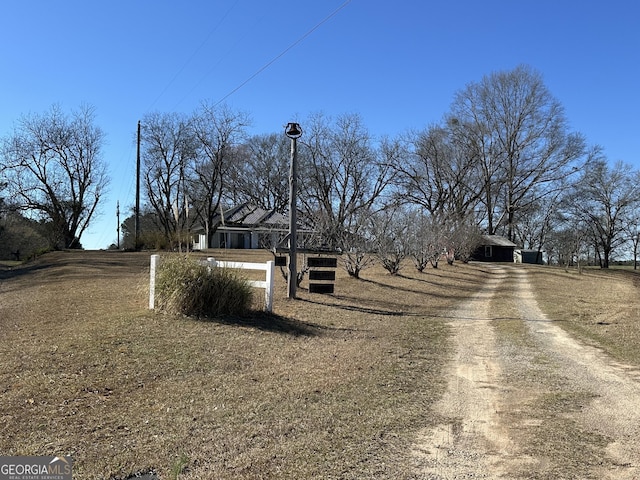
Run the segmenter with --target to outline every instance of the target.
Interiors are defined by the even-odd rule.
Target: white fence
[[[275,265],[274,260],[263,263],[232,262],[226,261],[216,261],[214,258],[210,257],[205,261],[213,267],[218,267],[236,269],[257,270],[261,270],[266,272],[264,281],[254,280],[246,281],[252,286],[258,288],[263,288],[265,291],[265,311],[272,312],[273,306],[274,279]],[[155,281],[156,271],[160,261],[160,255],[151,255],[150,272],[149,305],[149,309],[155,309]]]

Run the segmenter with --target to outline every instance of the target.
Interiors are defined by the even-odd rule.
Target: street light
[[[291,154],[289,184],[289,260],[288,285],[288,298],[296,299],[297,277],[297,209],[296,205],[297,183],[297,140],[302,134],[302,129],[298,123],[288,123],[285,128],[285,135],[291,139]]]

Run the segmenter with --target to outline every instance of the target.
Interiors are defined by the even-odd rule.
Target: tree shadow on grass
[[[25,266],[20,265],[13,267],[0,267],[0,280],[8,280],[33,273],[50,267],[50,264],[33,264]]]
[[[350,297],[335,295],[329,296],[325,296],[325,298],[322,302],[310,299],[299,299],[298,301],[340,309],[373,315],[392,316],[399,316],[412,315],[404,311],[389,309],[369,307],[355,304],[347,304],[327,301],[326,298],[332,298],[346,300],[357,300]]]
[[[325,328],[323,326],[311,323],[285,317],[276,314],[265,312],[258,312],[254,311],[242,316],[227,316],[212,318],[200,318],[199,321],[251,328],[264,331],[295,336],[319,336]]]

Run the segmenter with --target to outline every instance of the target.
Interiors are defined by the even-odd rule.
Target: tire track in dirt
[[[451,314],[451,326],[453,330],[456,351],[449,376],[447,391],[436,407],[437,412],[448,420],[431,431],[424,432],[422,438],[415,447],[415,453],[422,463],[421,474],[430,479],[473,478],[490,478],[503,472],[502,459],[511,457],[512,443],[507,432],[502,426],[497,412],[501,409],[500,381],[501,373],[500,360],[497,353],[495,334],[491,325],[490,303],[506,277],[504,269],[497,268],[485,287]]]
[[[557,478],[558,473],[565,478],[640,479],[640,372],[635,368],[615,363],[597,348],[580,344],[542,313],[528,282],[526,271],[512,266],[491,266],[493,274],[483,289],[450,315],[455,351],[448,375],[448,389],[434,410],[446,421],[420,435],[414,447],[414,452],[420,479],[484,478]],[[523,322],[526,347],[498,344],[495,326],[500,319],[491,314],[491,304],[499,290],[501,302],[511,302],[518,317],[509,320]],[[562,393],[581,395],[589,399],[580,407],[546,413],[540,406],[547,395],[556,393],[558,378]],[[603,452],[598,443],[587,440],[589,448],[596,450],[585,465],[583,452],[573,450],[585,446],[563,431],[568,421],[581,431],[605,439],[608,444]],[[535,439],[543,424],[547,435],[562,437],[562,452],[545,452],[529,448],[528,441]],[[512,296],[504,301],[501,286],[508,279]],[[523,381],[507,382],[506,377],[516,371],[524,376]],[[533,364],[522,359],[544,358],[546,362]],[[572,458],[563,459],[558,457],[565,451]]]
[[[554,322],[550,321],[540,309],[527,279],[527,272],[514,268],[515,283],[518,288],[519,310],[531,334],[560,367],[563,376],[570,390],[579,391],[589,391],[594,398],[579,411],[570,415],[583,429],[605,436],[610,442],[602,456],[608,460],[605,465],[593,469],[593,478],[629,480],[640,480],[640,369],[616,362],[598,348],[580,343]]]

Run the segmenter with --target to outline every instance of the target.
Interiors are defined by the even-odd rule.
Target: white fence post
[[[155,280],[157,267],[159,263],[160,259],[160,255],[151,255],[150,268],[150,276],[149,299],[149,309],[154,309],[155,305]]]
[[[265,310],[268,312],[272,312],[273,306],[273,293],[275,266],[274,260],[266,262],[266,270],[265,293]]]

